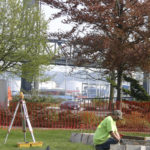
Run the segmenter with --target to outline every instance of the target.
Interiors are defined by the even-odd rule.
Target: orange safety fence
[[[119,106],[122,110],[124,119],[118,122],[117,125],[120,131],[135,131],[146,132],[150,131],[150,102],[142,102],[124,101],[120,104],[119,102],[113,104],[109,104],[108,102],[101,101],[85,102],[83,101],[80,105],[80,109],[78,110],[60,109],[59,104],[44,103],[34,102],[26,102],[27,106],[28,112],[32,127],[45,128],[63,128],[68,129],[95,130],[97,126],[104,117],[110,114],[112,109],[118,109]],[[0,127],[5,128],[9,126],[11,122],[17,103],[12,101],[11,100],[9,108],[4,108],[1,104],[0,107]],[[19,108],[14,121],[13,126],[14,127],[21,127],[22,125],[22,117],[20,108]]]

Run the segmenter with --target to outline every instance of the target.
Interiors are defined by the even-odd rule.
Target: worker
[[[121,119],[122,119],[122,112],[119,110],[115,110],[110,114],[112,115],[107,116],[98,126],[94,134],[93,141],[94,145],[96,150],[109,150],[110,148],[110,144],[116,144],[120,142],[121,140],[120,136],[117,129],[116,122]]]

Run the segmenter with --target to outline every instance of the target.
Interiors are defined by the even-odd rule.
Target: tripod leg
[[[20,103],[19,101],[17,105],[14,113],[13,116],[10,126],[9,126],[7,134],[5,139],[4,144],[6,144],[8,137],[9,134],[13,124],[15,117],[19,107]]]
[[[34,143],[35,141],[35,140],[32,127],[30,122],[27,109],[25,101],[23,101],[22,104],[25,116],[29,129],[30,132],[33,140]]]
[[[23,126],[24,138],[24,142],[26,142],[26,120],[23,119]]]
[[[24,142],[26,142],[26,123],[25,114],[24,113],[22,104],[21,103],[21,107],[22,121],[22,129],[24,133]]]

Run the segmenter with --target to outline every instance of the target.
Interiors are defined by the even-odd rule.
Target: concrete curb
[[[149,146],[137,145],[111,145],[110,148],[110,150],[150,150],[150,147]]]
[[[124,145],[114,144],[116,145],[111,145],[110,150],[150,150],[150,143],[149,138],[145,138],[145,140],[139,140],[123,139],[123,140],[125,144]],[[76,143],[82,143],[88,145],[93,145],[93,137],[94,133],[72,133],[71,136],[70,141]]]
[[[88,145],[93,145],[93,135],[95,134],[91,133],[72,133],[71,136],[70,141],[73,142],[78,143],[82,143]]]

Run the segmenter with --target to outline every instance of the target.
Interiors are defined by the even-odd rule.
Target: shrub
[[[93,101],[92,99],[92,104],[95,106],[103,107],[104,105],[108,105],[108,101],[100,99],[94,99]]]
[[[58,98],[54,98],[50,96],[33,96],[29,95],[31,96],[25,96],[25,98],[24,98],[26,102],[46,102],[53,103],[57,104],[63,101],[63,99]],[[17,95],[15,96],[13,96],[13,101],[19,101],[20,99],[21,98]]]
[[[59,113],[59,120],[63,126],[63,127],[68,128],[79,128],[79,125],[81,121],[81,119],[77,112],[73,112],[69,110],[66,110]]]
[[[125,118],[117,123],[117,124],[119,128],[123,128],[131,130],[146,129],[150,128],[150,123],[143,117],[142,113],[136,112],[133,113],[133,112],[130,114],[125,114],[123,118]]]
[[[96,128],[99,123],[102,119],[103,118],[97,115],[93,112],[80,112],[79,114],[81,121],[81,126],[83,127],[84,126],[86,128]]]

